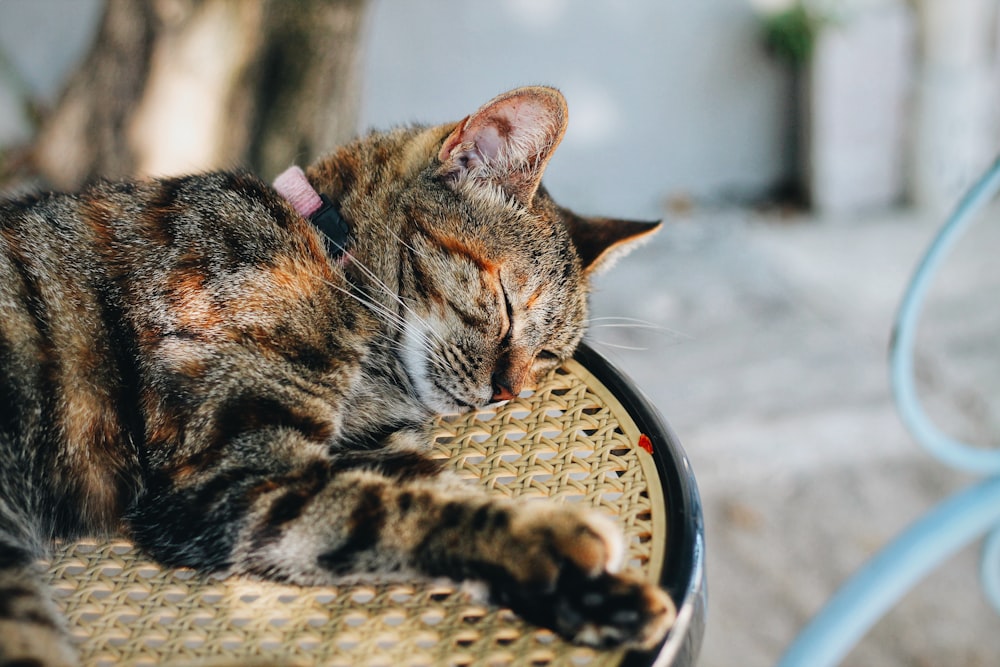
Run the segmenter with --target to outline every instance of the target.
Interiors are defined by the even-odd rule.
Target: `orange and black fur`
[[[98,183],[76,194],[40,194],[0,203],[0,665],[73,665],[73,652],[32,568],[53,539],[122,531],[164,564],[315,585],[369,573],[482,581],[492,599],[577,641],[600,645],[650,646],[663,637],[674,611],[664,592],[616,572],[624,549],[619,531],[604,517],[570,506],[504,501],[454,479],[426,454],[425,425],[432,413],[510,399],[573,352],[584,331],[588,274],[656,225],[580,217],[555,204],[540,185],[541,175],[566,126],[565,102],[556,90],[534,86],[501,95],[458,124],[400,129],[361,138],[305,170],[310,185],[333,202],[352,230],[346,254],[331,254],[320,232],[269,185],[246,173],[219,172],[171,179]]]

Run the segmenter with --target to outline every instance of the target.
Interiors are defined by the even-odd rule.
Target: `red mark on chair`
[[[653,447],[651,439],[645,434],[640,434],[638,441],[638,446],[646,452],[652,456],[653,451]]]

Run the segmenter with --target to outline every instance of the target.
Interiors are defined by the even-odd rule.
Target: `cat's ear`
[[[597,274],[609,268],[619,259],[647,241],[662,225],[660,221],[652,222],[580,216],[563,208],[565,222],[585,272],[590,275]]]
[[[566,129],[568,117],[565,99],[559,91],[546,87],[524,87],[500,95],[460,122],[444,141],[438,155],[444,173],[457,180],[464,177],[490,181],[524,205],[529,205],[539,185],[545,168]]]

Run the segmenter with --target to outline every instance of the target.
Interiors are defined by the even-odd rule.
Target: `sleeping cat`
[[[39,194],[0,203],[0,665],[73,665],[73,651],[33,569],[52,539],[122,531],[164,564],[311,585],[371,573],[477,581],[494,600],[572,640],[600,646],[654,646],[674,619],[673,603],[657,587],[617,573],[624,553],[623,537],[609,519],[578,507],[497,498],[450,475],[427,452],[426,424],[435,412],[468,409],[510,399],[572,354],[583,334],[589,275],[658,225],[580,217],[554,203],[539,181],[567,123],[565,100],[555,89],[529,86],[499,96],[457,124],[399,129],[363,137],[304,170],[290,169],[272,187],[245,173],[218,172],[170,179],[98,183],[77,194]]]

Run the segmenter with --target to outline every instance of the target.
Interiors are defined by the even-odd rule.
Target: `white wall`
[[[581,210],[639,217],[661,217],[665,198],[678,195],[714,198],[753,196],[778,183],[790,170],[787,140],[788,80],[784,72],[761,50],[753,11],[748,0],[533,0],[408,2],[404,0],[374,0],[361,118],[366,126],[382,126],[403,121],[436,122],[459,119],[496,94],[519,85],[545,83],[561,88],[570,102],[570,127],[545,181],[558,199]]]

